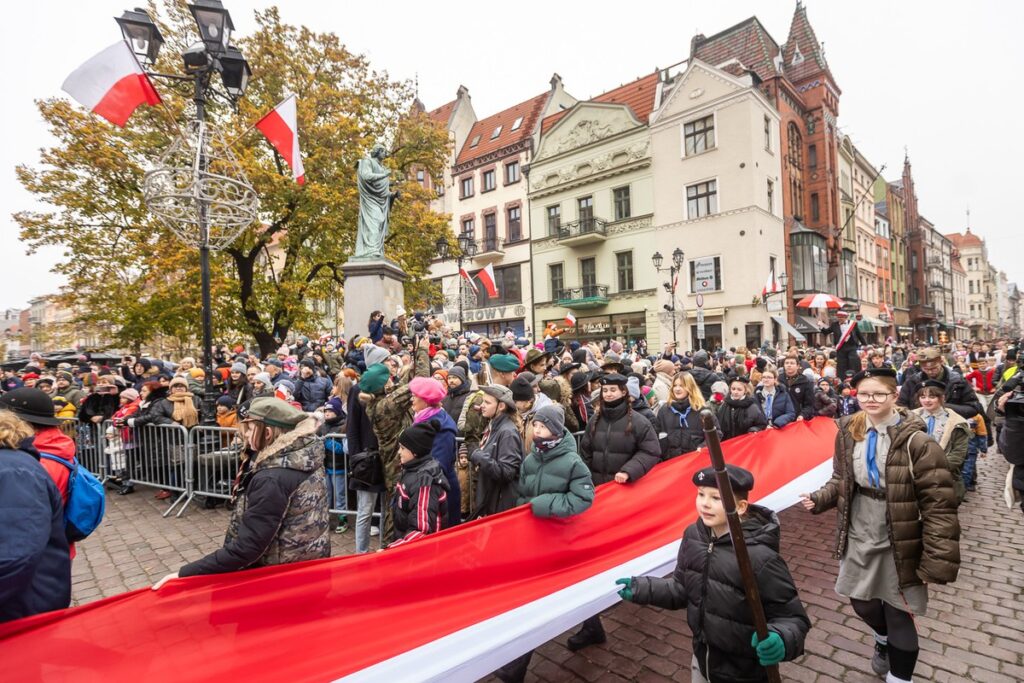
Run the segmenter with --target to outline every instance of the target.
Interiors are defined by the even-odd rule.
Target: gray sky
[[[987,240],[991,261],[1024,286],[1024,263],[1019,245],[1019,160],[1024,157],[1024,135],[1020,131],[1020,98],[1015,81],[1024,70],[1019,28],[1024,22],[1024,3],[981,0],[975,2],[863,0],[855,4],[808,0],[809,17],[843,94],[840,103],[840,125],[877,168],[886,163],[885,178],[893,180],[901,173],[904,146],[909,147],[921,211],[945,233],[964,229],[966,207],[970,204],[972,229]],[[708,2],[561,2],[522,0],[493,13],[489,2],[413,2],[369,3],[279,0],[283,20],[337,33],[352,51],[367,53],[374,67],[399,78],[419,77],[420,97],[430,109],[452,99],[459,84],[468,86],[477,115],[483,117],[544,91],[553,72],[559,72],[569,93],[583,99],[688,57],[690,38],[697,32],[711,35],[756,14],[779,43],[786,39],[795,4],[792,0]],[[60,84],[73,69],[121,35],[112,18],[135,4],[124,0],[59,0],[41,5],[17,3],[6,4],[0,35],[6,69],[0,70],[7,134],[0,150],[0,273],[0,308],[23,307],[31,297],[56,292],[62,281],[48,270],[61,255],[58,249],[27,257],[11,213],[36,206],[14,177],[17,163],[36,163],[39,149],[51,143],[33,100],[61,94]],[[254,29],[252,10],[275,4],[262,0],[224,0],[240,34]]]

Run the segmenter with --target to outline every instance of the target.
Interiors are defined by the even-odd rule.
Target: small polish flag
[[[485,268],[480,270],[476,275],[484,286],[490,298],[495,298],[499,296],[499,293],[496,287],[496,280],[493,268],[493,264],[488,264]]]
[[[296,94],[291,94],[255,124],[291,168],[294,180],[300,185],[304,185],[305,181],[297,131],[297,98]]]
[[[71,73],[61,86],[64,91],[85,107],[114,124],[123,128],[129,118],[138,106],[145,104],[152,106],[160,103],[161,99],[128,44],[122,40],[98,53]]]
[[[565,321],[569,326],[575,326],[577,318],[570,312],[566,312]]]
[[[774,271],[770,271],[767,281],[761,292],[762,299],[766,299],[769,294],[781,291],[779,284],[775,277]]]
[[[459,275],[468,282],[474,293],[478,293],[479,289],[468,272],[465,268],[460,268]]]

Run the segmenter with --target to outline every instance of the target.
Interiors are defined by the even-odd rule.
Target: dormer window
[[[511,131],[517,131],[521,126],[523,121],[523,117],[519,115],[515,120],[511,127]]]
[[[500,135],[502,128],[501,124],[494,129],[494,130],[491,135],[492,140],[497,138]]]
[[[796,65],[800,64],[804,61],[804,57],[800,51],[799,46],[800,45],[796,45],[795,48],[792,60],[792,65]]]
[[[475,135],[470,144],[470,148],[475,148],[478,144],[480,140],[481,135]]]

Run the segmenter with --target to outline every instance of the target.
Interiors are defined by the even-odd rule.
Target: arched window
[[[790,122],[787,129],[788,143],[788,159],[790,164],[798,170],[802,170],[803,166],[803,154],[802,137],[797,126],[794,122]]]

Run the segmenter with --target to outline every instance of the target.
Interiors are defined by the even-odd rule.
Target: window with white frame
[[[710,115],[684,124],[685,155],[688,156],[706,151],[715,147],[715,139],[714,116]]]
[[[711,180],[691,185],[686,187],[687,215],[690,220],[716,213],[718,212],[717,191],[717,180]]]

